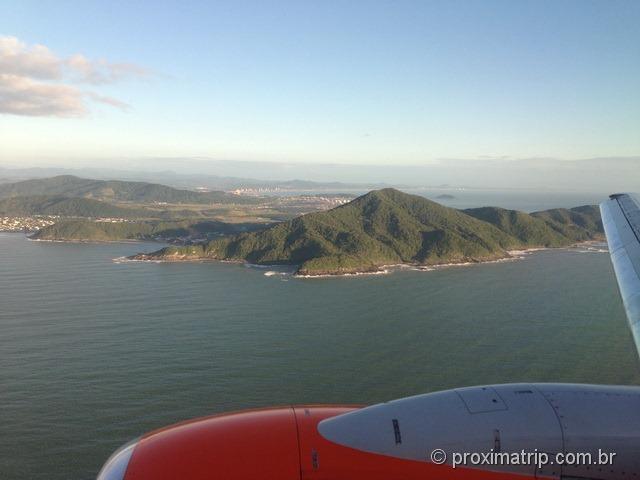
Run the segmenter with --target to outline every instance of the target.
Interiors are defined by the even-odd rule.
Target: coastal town
[[[54,224],[61,220],[63,217],[56,215],[35,215],[33,216],[0,216],[0,232],[19,232],[32,233]],[[99,223],[118,223],[133,222],[134,220],[122,218],[106,217],[89,219]],[[83,217],[65,217],[66,218],[85,218]]]
[[[297,194],[299,195],[279,196],[274,196],[267,206],[271,208],[275,207],[281,209],[299,213],[306,213],[316,211],[328,210],[347,203],[353,199],[355,195],[349,194]]]
[[[59,218],[58,216],[0,216],[0,232],[34,232],[51,225],[57,222]]]

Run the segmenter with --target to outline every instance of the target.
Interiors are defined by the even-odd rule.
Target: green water
[[[114,447],[146,431],[182,419],[226,410],[274,404],[334,402],[370,403],[449,387],[509,381],[544,381],[639,384],[640,373],[607,254],[572,251],[544,251],[514,262],[451,268],[428,272],[403,271],[384,276],[323,279],[297,279],[281,275],[265,276],[265,270],[227,264],[175,264],[113,263],[112,258],[157,248],[154,244],[79,245],[30,242],[21,235],[0,235],[0,479],[91,479]]]

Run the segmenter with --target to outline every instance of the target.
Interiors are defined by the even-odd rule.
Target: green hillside
[[[227,235],[264,228],[264,224],[253,223],[233,224],[215,221],[184,220],[180,221],[156,221],[106,222],[98,222],[86,220],[64,220],[39,230],[30,237],[37,240],[92,241],[102,242],[128,240],[146,240],[169,239],[192,236]]]
[[[63,175],[49,178],[28,180],[14,183],[0,184],[0,198],[23,196],[46,195],[91,198],[108,201],[145,203],[196,204],[219,203],[256,203],[255,199],[235,195],[217,191],[211,192],[199,192],[177,189],[164,185],[142,182],[85,179],[69,175]]]
[[[58,216],[99,218],[112,217],[123,218],[146,217],[150,216],[148,211],[141,209],[120,207],[90,198],[71,198],[59,196],[43,195],[31,196],[12,197],[0,200],[0,215],[13,216],[47,215]]]
[[[596,238],[602,230],[597,209],[593,207],[581,207],[567,211],[557,210],[539,212],[534,215],[492,207],[461,211],[443,206],[419,196],[410,195],[394,189],[384,189],[370,192],[346,204],[328,211],[308,214],[261,231],[212,240],[206,244],[183,247],[170,247],[148,255],[140,255],[135,258],[177,260],[203,258],[245,261],[258,264],[286,264],[299,265],[299,274],[335,274],[378,270],[381,265],[404,263],[409,264],[432,265],[447,263],[474,262],[506,258],[510,249],[544,246],[566,246],[577,241]]]
[[[530,214],[536,218],[541,219],[552,229],[559,234],[575,241],[583,241],[593,239],[594,233],[599,234],[604,233],[599,207],[595,205],[589,205],[568,209],[553,209]]]
[[[349,203],[325,212],[311,213],[258,232],[215,240],[199,247],[171,248],[158,252],[155,256],[170,258],[201,256],[208,258],[246,261],[261,264],[291,264],[300,265],[299,273],[343,273],[353,271],[376,270],[380,265],[403,263],[432,264],[497,259],[507,256],[506,250],[517,245],[517,240],[489,224],[421,197],[406,194],[393,189],[385,189],[371,192]]]
[[[555,209],[527,214],[523,212],[495,207],[487,207],[468,209],[464,210],[465,213],[479,219],[490,223],[506,233],[519,239],[524,246],[533,246],[556,247],[579,241],[591,240],[604,234],[598,206],[589,205],[567,209]]]
[[[537,218],[521,211],[509,210],[497,207],[482,207],[463,210],[466,214],[489,223],[495,226],[502,231],[519,240],[523,246],[531,247],[536,246],[553,247],[562,246],[567,244],[567,237],[554,230],[541,218]]]

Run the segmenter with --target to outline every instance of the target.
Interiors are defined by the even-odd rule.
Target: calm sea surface
[[[345,278],[297,279],[281,275],[265,275],[268,270],[229,264],[178,264],[116,263],[111,259],[157,248],[158,244],[69,244],[33,242],[18,234],[0,234],[0,479],[91,479],[114,448],[145,431],[187,418],[233,409],[278,404],[313,402],[369,403],[445,388],[494,382],[543,381],[640,384],[640,374],[607,253],[561,250],[538,252],[518,261],[443,269],[429,272],[401,271],[386,275]]]
[[[607,198],[608,194],[604,192],[579,192],[571,191],[565,192],[551,191],[543,193],[533,190],[513,190],[454,188],[422,189],[416,188],[408,189],[402,188],[405,192],[425,197],[449,207],[461,209],[485,206],[493,206],[530,212],[555,208],[570,208],[590,204],[598,204]],[[286,191],[286,195],[316,195],[319,191],[298,190],[296,191]],[[324,193],[349,193],[355,195],[365,194],[368,190],[350,190],[349,192],[328,190]],[[279,191],[277,195],[281,195],[285,192]]]

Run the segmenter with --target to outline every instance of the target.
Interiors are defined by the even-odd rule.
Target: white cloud
[[[126,103],[111,97],[101,95],[91,92],[86,92],[85,95],[90,98],[94,101],[98,102],[118,108],[124,111],[128,110],[131,106]]]
[[[149,75],[149,71],[137,65],[125,63],[110,63],[104,60],[91,61],[82,55],[78,54],[68,58],[65,62],[65,65],[72,73],[78,81],[94,84],[99,84],[112,83],[129,78],[140,77],[145,77]]]
[[[149,76],[150,72],[141,66],[127,63],[112,63],[102,59],[92,61],[79,53],[66,58],[57,56],[44,45],[27,45],[16,37],[0,36],[0,113],[33,116],[75,117],[86,115],[89,111],[88,101],[101,103],[124,110],[129,109],[128,105],[116,99],[87,90],[77,85],[88,84],[95,86],[113,83],[129,79]]]
[[[56,79],[61,77],[62,73],[62,61],[57,57],[46,47],[42,45],[36,45],[29,47],[15,37],[0,37],[0,73],[19,75],[43,79]]]
[[[36,82],[29,78],[10,74],[0,74],[0,113],[30,116],[49,116],[70,117],[86,115],[87,111],[82,91],[74,86]]]

